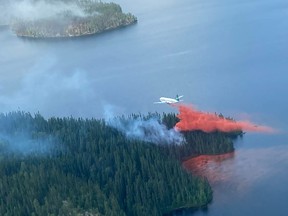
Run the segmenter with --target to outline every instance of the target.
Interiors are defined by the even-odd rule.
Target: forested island
[[[137,18],[130,13],[123,13],[121,8],[118,4],[112,3],[105,3],[101,1],[91,0],[62,0],[58,1],[54,0],[36,0],[32,2],[37,5],[37,2],[43,1],[51,5],[55,4],[55,8],[60,1],[64,3],[60,6],[63,7],[59,12],[50,16],[41,16],[41,14],[37,15],[33,18],[25,19],[16,16],[11,23],[11,27],[17,36],[31,38],[58,38],[75,37],[91,35],[127,26],[137,22]],[[35,14],[40,13],[35,10]],[[68,6],[66,10],[64,5]]]
[[[181,159],[193,155],[210,153],[215,154],[233,151],[233,140],[242,135],[241,131],[230,133],[217,132],[208,134],[200,131],[193,131],[182,133],[186,140],[180,145],[156,143],[130,138],[102,119],[62,118],[53,117],[48,119],[43,118],[40,114],[32,114],[18,111],[0,115],[0,215],[157,215],[162,215],[170,212],[175,209],[188,208],[199,208],[207,205],[212,199],[212,190],[207,180],[187,172],[181,165]],[[157,114],[135,115],[120,118],[127,123],[134,120],[147,121],[153,118],[168,128],[172,128],[178,120],[175,114]],[[154,133],[153,129],[145,128],[145,136]]]

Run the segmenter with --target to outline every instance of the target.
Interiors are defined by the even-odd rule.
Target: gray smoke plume
[[[17,155],[21,156],[34,155],[39,156],[50,155],[58,150],[56,147],[56,138],[50,134],[43,131],[35,124],[36,120],[38,122],[45,121],[43,117],[37,114],[34,117],[28,113],[18,111],[16,112],[12,112],[5,114],[1,113],[0,116],[0,159],[2,155]]]
[[[105,118],[107,125],[111,126],[111,127],[115,128],[124,134],[127,138],[132,139],[137,139],[143,141],[155,143],[155,144],[178,145],[182,144],[185,140],[182,134],[173,128],[168,130],[166,126],[160,122],[160,120],[157,116],[146,118],[139,116],[134,116],[129,118],[119,117],[113,117],[112,110],[111,112],[112,107],[108,106],[105,110]]]
[[[0,81],[0,91],[2,86],[4,90],[0,92],[0,112],[9,112],[12,110],[24,110],[33,113],[39,112],[45,116],[43,117],[49,117],[57,115],[61,117],[66,116],[88,117],[95,116],[92,107],[96,106],[95,101],[97,101],[98,93],[93,88],[93,83],[85,70],[75,68],[68,70],[59,67],[59,60],[54,56],[48,55],[44,55],[31,66],[24,69],[25,77],[24,74],[15,86],[11,83]],[[7,96],[3,92],[10,85],[14,88]],[[83,106],[79,106],[80,103]]]
[[[46,19],[52,17],[56,17],[60,14],[68,13],[73,16],[82,17],[86,16],[84,11],[78,6],[77,1],[73,1],[65,0],[67,1],[45,0],[8,0],[0,3],[0,7],[1,11],[0,16],[0,23],[5,24],[10,24],[11,21],[16,20],[29,21],[42,19]]]
[[[37,1],[32,1],[24,0],[26,1],[21,1],[15,4],[15,3],[11,4],[11,11],[13,11],[13,16],[17,18],[21,18],[27,20],[39,19],[43,19],[52,17],[56,16],[65,12],[69,12],[72,15],[81,17],[85,15],[84,11],[74,2],[69,2],[65,3],[60,1],[49,2],[41,0]]]
[[[12,135],[10,134],[5,134],[1,133],[0,136],[0,154],[8,154],[12,153],[14,154],[23,156],[34,155],[40,156],[41,155],[48,155],[52,153],[54,148],[53,142],[53,138],[51,137],[40,138],[36,139],[32,137],[29,133],[25,132],[20,132],[22,133],[17,133]]]

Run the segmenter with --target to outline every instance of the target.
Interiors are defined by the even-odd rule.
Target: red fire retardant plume
[[[174,105],[180,110],[177,117],[181,120],[176,124],[175,128],[181,131],[201,130],[205,132],[211,132],[216,131],[229,132],[239,130],[245,131],[262,132],[271,132],[275,131],[272,128],[264,126],[258,126],[248,121],[235,121],[222,118],[215,114],[207,113],[202,112],[195,109],[191,106],[184,105],[178,104]]]

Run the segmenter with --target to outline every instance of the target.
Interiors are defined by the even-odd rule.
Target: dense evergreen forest
[[[191,154],[224,152],[233,150],[233,140],[242,133],[229,134],[217,132],[210,134],[202,133],[198,131],[185,133],[186,142],[180,145],[164,145],[133,139],[129,139],[120,131],[100,119],[51,118],[45,119],[39,114],[32,115],[24,112],[15,112],[0,115],[0,215],[156,215],[161,215],[174,209],[206,206],[212,199],[212,191],[209,184],[206,180],[187,173],[181,166],[180,159]],[[173,127],[178,120],[175,114],[150,114],[140,118],[144,121],[155,116],[169,128]],[[133,115],[125,119],[137,118]]]
[[[90,0],[34,0],[32,6],[42,1],[55,7],[62,2],[60,7],[64,7],[61,11],[58,7],[59,12],[50,16],[43,17],[38,11],[35,11],[33,19],[15,18],[12,23],[12,29],[16,34],[17,36],[33,38],[55,38],[72,37],[95,34],[121,27],[127,26],[136,22],[137,22],[137,18],[130,13],[123,13],[121,8],[118,4],[112,3],[105,3],[100,1]]]
[[[190,157],[199,155],[204,154],[222,154],[234,151],[234,146],[233,144],[236,139],[243,136],[243,131],[223,132],[217,131],[209,133],[204,132],[199,130],[195,131],[188,131],[182,132],[185,138],[186,142],[179,146],[169,146],[162,149],[167,152],[171,156],[181,160],[186,159]],[[173,128],[179,120],[176,115],[171,113],[167,114],[163,113],[162,120],[165,125],[169,128]],[[232,118],[226,118],[232,121]],[[221,113],[219,116],[224,117]]]

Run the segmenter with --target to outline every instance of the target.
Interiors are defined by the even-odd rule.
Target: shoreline
[[[193,154],[182,159],[181,158],[181,162],[182,164],[190,160],[201,157],[208,157],[209,159],[209,156],[211,160],[212,159],[218,156],[219,157],[223,156],[224,157],[226,155],[234,154],[235,152],[235,148],[233,151],[224,153],[216,154]]]
[[[210,185],[212,186],[218,183],[225,181],[226,177],[222,175],[217,172],[221,166],[222,163],[229,160],[233,160],[235,157],[235,151],[231,152],[217,155],[200,155],[196,157],[189,159],[182,163],[183,168],[188,172],[197,176],[207,179]]]
[[[14,35],[22,39],[33,40],[56,40],[61,40],[74,39],[90,37],[114,31],[118,30],[123,29],[130,26],[135,25],[139,22],[138,21],[136,18],[136,20],[130,23],[125,25],[121,25],[116,27],[107,28],[101,31],[89,33],[87,33],[79,35],[71,35],[47,36],[48,37],[42,36],[36,36],[24,35],[16,34]]]
[[[208,210],[208,205],[213,201],[211,200],[206,204],[204,204],[197,207],[193,206],[189,207],[181,207],[174,209],[169,212],[163,214],[163,216],[174,216],[175,214],[178,215],[184,215],[182,214],[186,212],[190,213],[194,213],[200,210],[204,211]]]
[[[233,151],[222,154],[216,154],[212,155],[206,154],[197,154],[187,157],[181,161],[182,166],[186,171],[199,177],[207,179],[208,182],[211,186],[212,180],[211,180],[201,173],[201,167],[203,164],[207,164],[209,161],[213,161],[217,163],[221,163],[223,161],[234,157],[235,155],[235,150],[233,150]],[[208,203],[195,207],[197,206],[185,207],[180,207],[172,210],[163,216],[182,215],[186,212],[190,214],[196,212],[200,210],[204,210],[202,211],[208,210],[209,205],[213,200],[213,196],[212,198]],[[200,168],[199,170],[199,166],[200,164]]]

